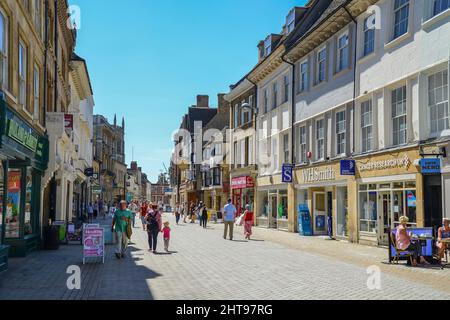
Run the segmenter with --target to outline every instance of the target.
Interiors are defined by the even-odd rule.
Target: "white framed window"
[[[348,32],[339,37],[338,40],[338,48],[337,53],[338,57],[337,61],[338,63],[337,68],[337,72],[339,72],[348,68],[349,66],[349,37]]]
[[[283,134],[283,141],[284,159],[284,163],[290,163],[290,153],[289,138],[289,134],[285,134],[284,136]]]
[[[368,152],[373,150],[373,115],[372,100],[365,101],[361,105],[361,149],[363,153]]]
[[[394,0],[394,23],[393,38],[395,39],[399,37],[408,32],[409,16],[409,0]]]
[[[336,154],[338,155],[342,155],[346,153],[346,112],[344,109],[343,111],[337,112],[335,122],[336,122],[335,127],[336,125]]]
[[[34,118],[35,120],[39,120],[40,108],[40,71],[39,67],[35,64],[34,69],[33,90],[34,101],[33,105],[34,113]]]
[[[271,54],[272,46],[271,48],[272,42],[272,38],[273,37],[269,36],[265,39],[264,46],[264,53],[266,57]]]
[[[19,74],[19,104],[20,104],[25,107],[26,105],[26,84],[27,78],[26,80],[27,72],[27,50],[25,45],[21,39],[19,42],[19,66],[18,70]]]
[[[292,9],[289,13],[286,20],[286,30],[288,34],[292,32],[294,30],[295,26],[295,9]]]
[[[300,151],[299,158],[301,164],[302,162],[302,164],[307,162],[307,139],[306,126],[303,126],[299,128],[299,153]]]
[[[302,63],[301,62],[300,69],[299,90],[300,92],[304,92],[307,91],[308,87],[308,62],[306,61]]]
[[[403,86],[392,91],[392,115],[393,137],[393,145],[396,146],[408,143],[407,142],[407,125],[406,102],[406,86]]]
[[[264,91],[264,113],[267,113],[268,111],[269,99],[268,95],[268,91],[266,88]]]
[[[234,127],[237,128],[239,127],[239,105],[237,104],[235,104],[234,111]]]
[[[317,66],[317,73],[316,77],[317,81],[316,80],[317,84],[321,83],[326,80],[326,74],[327,52],[326,48],[324,48],[317,52],[317,62],[316,60]]]
[[[433,0],[433,16],[435,16],[445,11],[450,8],[450,0]]]
[[[366,56],[374,52],[375,48],[375,31],[376,15],[372,14],[364,20],[363,30],[364,38],[363,56]]]
[[[325,137],[325,128],[324,124],[325,120],[321,119],[316,121],[316,160],[323,160],[324,158]]]
[[[428,81],[428,100],[429,112],[430,126],[431,134],[437,135],[443,131],[450,129],[449,114],[448,80],[448,69],[429,76]]]
[[[283,103],[285,103],[289,101],[289,87],[290,89],[289,77],[290,76],[286,75],[283,78],[283,83],[284,87],[283,91],[284,95],[284,99]]]
[[[275,109],[277,107],[278,103],[278,83],[276,82],[274,82],[272,86],[273,98],[272,105],[272,109]]]
[[[0,89],[7,86],[8,72],[8,50],[7,46],[8,40],[8,28],[6,16],[0,9]]]

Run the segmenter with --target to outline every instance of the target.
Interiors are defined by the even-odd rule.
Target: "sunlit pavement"
[[[255,228],[252,241],[244,240],[242,228],[235,229],[235,241],[223,240],[223,225],[211,224],[206,231],[197,224],[182,224],[176,227],[173,216],[168,214],[164,217],[172,222],[171,254],[163,252],[163,243],[160,237],[159,248],[160,254],[154,255],[148,252],[147,235],[141,228],[135,228],[128,258],[119,261],[113,256],[113,246],[107,246],[107,256],[105,264],[94,264],[82,266],[81,246],[63,246],[57,251],[45,251],[37,252],[24,259],[11,259],[9,270],[0,275],[0,299],[62,299],[66,300],[115,299],[125,300],[168,299],[186,300],[207,299],[259,300],[312,299],[450,299],[450,269],[442,270],[436,267],[413,268],[402,265],[391,265],[387,263],[387,250],[316,238],[304,238],[295,234]],[[81,266],[81,290],[68,290],[66,283],[68,276],[66,270],[69,265]],[[368,268],[381,271],[379,287],[373,274],[368,275]]]

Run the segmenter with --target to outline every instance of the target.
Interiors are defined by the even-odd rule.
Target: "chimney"
[[[197,95],[197,108],[209,108],[209,96],[207,95]]]
[[[260,61],[264,58],[265,54],[265,46],[264,41],[260,41],[257,47],[258,47],[258,61]]]
[[[226,94],[220,93],[218,95],[218,113],[223,114],[228,114],[230,110],[229,111],[230,104],[225,98]]]
[[[133,171],[137,171],[138,167],[137,168],[137,163],[136,161],[132,161],[131,164],[131,170]]]

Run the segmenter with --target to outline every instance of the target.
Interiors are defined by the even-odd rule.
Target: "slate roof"
[[[190,131],[194,131],[194,122],[198,121],[202,121],[204,126],[211,121],[212,118],[217,114],[218,110],[219,109],[190,107],[189,109],[188,116],[188,124],[187,122],[188,128],[186,128]]]

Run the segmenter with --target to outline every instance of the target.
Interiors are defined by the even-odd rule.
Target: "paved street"
[[[105,265],[81,265],[81,246],[64,246],[57,252],[36,252],[25,259],[11,259],[9,271],[0,275],[0,299],[62,299],[66,300],[109,299],[185,299],[189,300],[204,299],[268,299],[272,300],[297,299],[450,299],[450,269],[442,270],[433,267],[415,269],[404,266],[386,264],[386,250],[316,238],[302,238],[295,234],[259,229],[255,230],[254,240],[244,242],[241,227],[236,232],[235,241],[222,240],[223,226],[212,224],[208,230],[203,230],[197,225],[172,226],[171,254],[152,255],[148,252],[146,232],[135,228],[131,248],[131,257],[125,260],[117,261],[113,256],[113,247],[109,246]],[[82,272],[82,290],[68,290],[66,286],[66,268],[70,265],[80,265]],[[367,267],[377,265],[381,270],[381,290],[369,290],[367,286]],[[166,215],[168,219],[173,220],[172,216]]]

